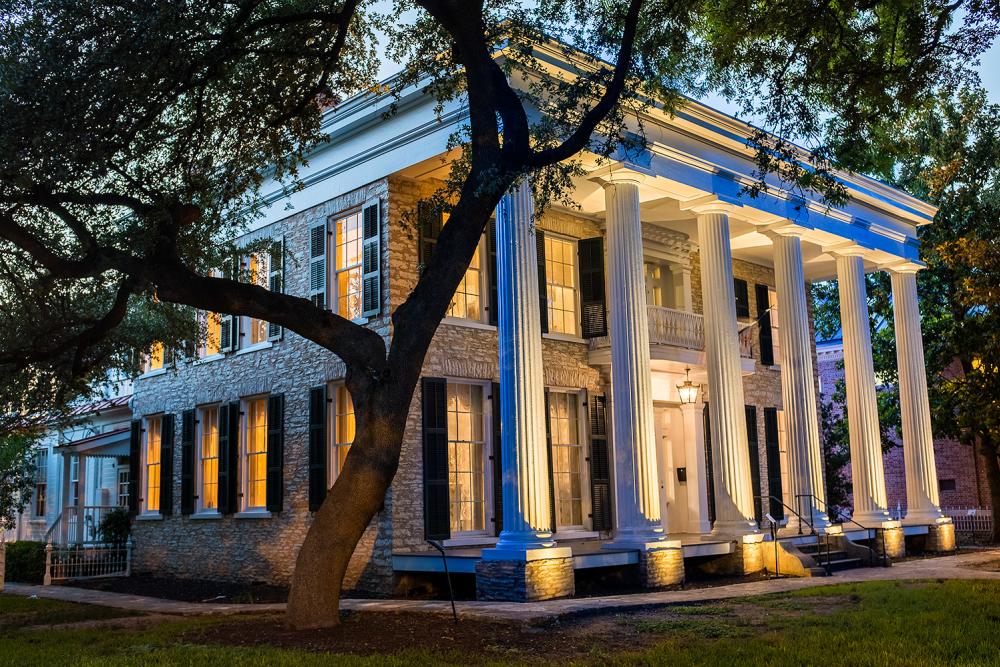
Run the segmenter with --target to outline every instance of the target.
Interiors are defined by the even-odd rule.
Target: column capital
[[[639,185],[655,178],[653,173],[639,166],[623,162],[617,162],[590,172],[588,179],[606,188],[612,187],[619,184],[628,183]]]
[[[735,215],[742,206],[737,200],[730,198],[713,194],[686,201],[678,202],[680,210],[691,211],[699,215],[716,213],[730,215]]]
[[[863,257],[868,253],[868,249],[852,241],[847,241],[831,245],[823,248],[823,251],[836,257]]]
[[[785,221],[781,223],[776,223],[760,231],[765,235],[773,240],[779,237],[792,237],[802,239],[809,230],[799,225]]]
[[[907,261],[901,263],[889,265],[884,267],[884,270],[892,274],[915,274],[924,269],[926,269],[926,265],[922,263],[911,261]]]

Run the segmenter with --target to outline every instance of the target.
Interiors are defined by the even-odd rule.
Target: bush
[[[5,577],[7,581],[41,584],[43,582],[45,566],[45,542],[17,541],[6,544],[5,567]]]
[[[111,510],[104,516],[99,525],[98,529],[101,541],[107,544],[112,544],[118,546],[122,546],[127,542],[131,529],[130,518],[128,512],[125,508],[116,508]]]

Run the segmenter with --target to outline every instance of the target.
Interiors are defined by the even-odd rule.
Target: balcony
[[[704,321],[702,315],[660,306],[647,306],[650,345],[652,358],[671,359],[684,362],[701,363],[682,351],[689,351],[702,353],[704,349]],[[753,342],[757,323],[740,323],[739,340],[740,357],[745,360],[751,360]],[[590,344],[592,363],[601,361],[595,358],[610,349],[610,335],[591,339]],[[676,357],[669,352],[670,347],[680,351]]]

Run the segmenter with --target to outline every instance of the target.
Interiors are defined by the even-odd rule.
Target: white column
[[[871,348],[871,336],[863,260],[859,255],[838,255],[837,268],[842,330],[844,345],[844,357],[854,509],[853,519],[866,527],[875,527],[888,519],[887,501],[877,404],[875,379]]]
[[[707,489],[707,472],[705,450],[704,417],[703,418],[704,403],[700,401],[692,404],[682,404],[680,408],[683,419],[684,443],[685,448],[688,521],[687,531],[704,534],[711,533],[712,527],[709,518],[709,511]]]
[[[653,410],[649,339],[638,184],[629,180],[605,183],[608,248],[608,280],[610,311],[612,409],[617,523],[614,546],[642,545],[664,539],[661,518]]]
[[[728,218],[725,208],[704,208],[698,211],[698,224],[705,337],[705,347],[709,394],[709,408],[713,453],[716,517],[714,532],[721,535],[740,535],[756,531],[747,436],[743,386],[739,348]]]
[[[483,558],[500,559],[524,558],[526,552],[553,546],[549,493],[549,476],[545,432],[544,385],[533,201],[529,184],[525,182],[503,197],[497,210],[498,326],[501,401],[503,526],[496,549],[484,550]]]
[[[779,322],[780,362],[783,408],[785,417],[788,454],[791,506],[818,530],[829,524],[826,510],[823,464],[820,442],[813,359],[812,355],[813,339],[811,335],[800,237],[794,232],[774,236],[774,262]],[[799,519],[794,515],[790,515],[789,528],[798,528]]]
[[[907,498],[907,522],[930,523],[942,518],[940,504],[921,329],[915,269],[890,271],[891,278],[899,383],[899,388]]]

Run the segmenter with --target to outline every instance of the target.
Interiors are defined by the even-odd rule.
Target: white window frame
[[[221,315],[217,313],[206,311],[199,311],[198,315],[199,331],[199,340],[197,346],[197,361],[205,361],[223,357],[224,353],[222,352],[223,342],[221,339]],[[208,353],[207,348],[208,338],[208,322],[210,317],[216,317],[219,321],[219,332],[220,338],[217,342],[218,349],[214,352]],[[205,335],[200,335],[203,330]]]
[[[327,289],[328,307],[331,312],[339,315],[339,288],[337,277],[340,272],[356,269],[363,278],[363,215],[364,205],[347,208],[330,216],[327,223]],[[357,264],[343,269],[337,269],[337,221],[356,215],[358,219],[358,234],[359,260]],[[367,324],[368,318],[362,315],[351,319],[352,323]],[[363,283],[360,294],[359,299],[363,299]],[[360,312],[364,312],[362,303]]]
[[[163,412],[142,417],[141,464],[140,474],[142,487],[140,491],[142,500],[140,511],[143,516],[161,516],[160,505],[163,498],[158,494],[158,502],[155,510],[149,508],[149,466],[148,455],[150,442],[149,441],[153,434],[152,423],[157,424],[157,432],[158,446],[155,451],[162,452],[162,441],[158,440],[162,437]],[[162,462],[162,453],[157,462],[160,476],[160,490],[162,490],[162,477],[163,473]]]
[[[347,392],[344,381],[336,381],[328,384],[329,409],[327,411],[327,487],[331,487],[341,473],[338,451],[340,447],[348,447],[352,445],[344,445],[337,442],[338,411],[337,398],[337,393],[342,389]],[[353,414],[353,400],[348,391],[348,397],[352,404],[352,416]],[[355,434],[356,432],[356,421],[355,423]]]
[[[482,425],[483,431],[483,504],[484,512],[482,530],[461,531],[451,530],[451,539],[445,541],[446,545],[459,545],[463,543],[481,543],[493,538],[493,519],[497,511],[502,512],[502,508],[493,508],[493,500],[495,496],[493,485],[493,462],[491,458],[493,449],[492,434],[492,402],[489,398],[492,390],[492,382],[488,380],[451,377],[446,377],[446,386],[460,385],[477,386],[481,388],[483,403]],[[450,526],[451,500],[449,493],[449,524]],[[448,438],[449,448],[452,440],[452,435],[449,431]],[[449,466],[449,487],[451,471]]]
[[[266,486],[267,426],[268,394],[261,394],[242,398],[240,402],[241,406],[239,444],[240,459],[239,463],[241,496],[240,503],[241,513],[248,514],[267,514],[266,503],[267,490]],[[256,454],[265,456],[265,486],[263,504],[250,506],[250,471],[249,458],[250,454],[248,450],[249,440],[249,428],[250,404],[258,400],[263,401],[265,421],[264,432],[264,451]]]
[[[450,314],[451,303],[444,319],[446,323],[463,325],[478,324],[487,326],[492,329],[496,328],[489,324],[489,308],[494,304],[490,304],[489,266],[488,247],[486,243],[485,231],[481,236],[477,248],[480,260],[479,273],[479,291],[480,297],[479,318],[460,317]],[[468,268],[464,274],[468,276]]]
[[[129,503],[130,470],[128,465],[123,465],[119,462],[116,473],[116,482],[117,486],[116,501],[118,507],[128,507]]]
[[[239,316],[239,332],[240,344],[234,353],[247,352],[265,348],[272,346],[267,334],[268,321],[248,316]],[[245,272],[245,276],[250,284],[254,284],[269,290],[270,263],[271,259],[270,253],[263,250],[240,256],[241,273]],[[264,329],[264,339],[252,343],[250,334],[253,328],[254,322],[261,322]],[[258,262],[262,262],[264,267],[254,281],[249,273],[251,262],[255,256]]]
[[[576,388],[556,387],[548,387],[550,406],[553,394],[562,394],[575,397],[577,408],[577,436],[581,455],[580,468],[581,490],[581,516],[583,523],[576,525],[559,525],[558,498],[557,488],[553,487],[553,497],[557,505],[555,509],[556,525],[552,529],[561,537],[577,533],[592,533],[592,505],[589,463],[591,456],[591,446],[589,428],[589,417],[586,404],[587,391]],[[547,423],[550,434],[555,432],[551,423]],[[555,474],[553,470],[551,474],[553,486],[555,484]],[[555,463],[555,449],[553,444],[553,466]],[[545,418],[549,421],[550,415],[547,410]]]
[[[216,413],[216,473],[222,453],[219,448],[218,435],[221,424],[219,424],[221,403],[212,403],[198,406],[196,414],[197,418],[195,433],[195,443],[196,461],[194,479],[196,494],[195,513],[202,515],[219,515],[218,505],[219,493],[218,483],[216,481],[216,506],[212,508],[204,507],[204,471],[203,442],[205,423],[205,415],[206,411],[215,409]]]
[[[157,341],[153,343],[148,351],[142,355],[142,368],[141,377],[156,375],[165,373],[167,367],[166,348],[162,342]],[[160,366],[152,367],[152,348],[158,345],[161,347],[160,362]]]
[[[35,450],[35,470],[33,483],[32,502],[32,515],[35,517],[44,517],[48,510],[49,495],[48,490],[48,477],[49,449],[42,447]],[[40,497],[42,502],[41,511],[39,511],[39,501]],[[43,492],[39,494],[40,486]]]
[[[784,409],[776,409],[777,419],[777,437],[779,453],[779,463],[782,488],[782,496],[781,501],[788,507],[795,507],[794,499],[791,497],[790,480],[790,471],[788,455],[788,444],[786,416]],[[786,508],[784,523],[787,523],[791,519],[790,511]]]
[[[579,279],[580,268],[579,263],[579,253],[578,244],[580,239],[565,235],[551,232],[544,230],[545,238],[570,243],[573,248],[571,254],[574,279],[574,329],[571,333],[552,331],[552,320],[548,311],[549,307],[548,290],[550,272],[546,266],[546,315],[549,331],[544,335],[547,337],[568,339],[577,342],[584,341],[581,337],[581,316],[582,310]],[[545,262],[549,263],[549,253],[546,252]]]
[[[770,324],[772,344],[773,363],[772,368],[780,370],[781,328],[780,312],[778,309],[778,295],[775,287],[768,286],[768,308],[771,308],[770,312]]]

